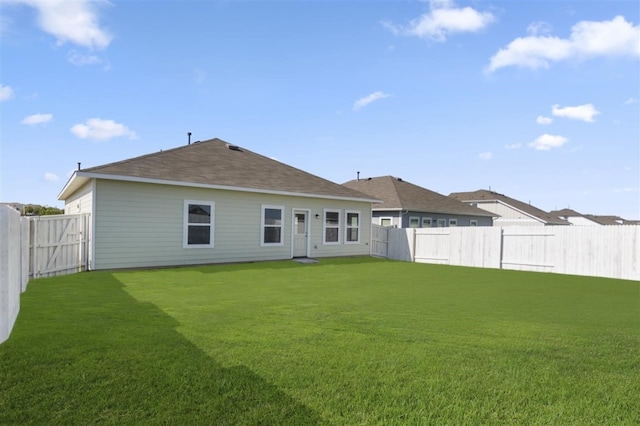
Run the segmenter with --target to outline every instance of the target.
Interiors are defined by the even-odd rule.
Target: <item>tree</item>
[[[64,214],[64,210],[54,207],[29,204],[24,206],[24,215],[29,216],[57,215]]]

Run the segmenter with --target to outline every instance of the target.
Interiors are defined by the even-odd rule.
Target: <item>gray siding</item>
[[[132,267],[143,267],[286,259],[291,258],[292,209],[310,209],[310,257],[369,255],[369,249],[371,216],[369,203],[297,197],[139,183],[98,180],[96,184],[95,231],[95,269],[112,269]],[[214,222],[214,248],[183,248],[184,200],[211,201],[215,203]],[[344,224],[341,229],[342,243],[335,245],[323,245],[323,222],[322,217],[324,208],[341,209],[343,222],[345,210],[361,210],[360,244],[343,244]],[[260,247],[261,208],[263,204],[284,206],[283,246]]]
[[[501,216],[494,221],[494,226],[541,226],[545,225],[542,221],[503,203],[491,200],[492,201],[481,201],[470,203],[470,204],[475,205],[480,208]]]
[[[75,214],[92,213],[92,208],[93,192],[92,181],[89,181],[65,201],[64,214]]]
[[[417,217],[422,225],[422,218],[430,218],[432,221],[432,227],[436,227],[437,221],[439,219],[444,219],[447,227],[450,219],[457,219],[457,226],[470,226],[471,220],[477,220],[477,226],[493,226],[493,222],[492,217],[455,215],[436,213],[412,212],[413,211],[399,213],[399,211],[373,211],[373,223],[380,224],[380,218],[387,217],[392,217],[392,225],[401,228],[409,228],[409,222],[411,217]]]

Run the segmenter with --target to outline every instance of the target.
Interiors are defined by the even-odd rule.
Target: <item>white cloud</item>
[[[98,5],[110,5],[109,1],[103,0],[96,1],[84,0],[8,0],[12,3],[23,4],[38,10],[38,26],[44,31],[54,36],[60,46],[67,42],[81,46],[100,49],[107,48],[113,37],[104,29],[99,26]]]
[[[356,111],[380,99],[386,98],[391,95],[385,93],[381,91],[378,91],[359,99],[354,103],[353,108]]]
[[[527,33],[534,36],[537,35],[544,34],[548,34],[551,32],[551,28],[549,24],[545,22],[535,22],[530,24],[527,28]]]
[[[522,147],[522,143],[512,143],[514,144],[509,144],[505,145],[505,149],[518,149]]]
[[[628,98],[624,103],[625,105],[629,105],[633,104],[638,103],[638,99],[636,98]]]
[[[92,118],[87,120],[84,124],[76,124],[70,129],[73,134],[82,139],[107,140],[112,138],[125,136],[135,140],[137,137],[136,133],[123,124],[110,120],[106,120],[98,118]]]
[[[48,172],[46,172],[43,177],[45,181],[50,182],[56,182],[60,179],[59,178],[56,174]]]
[[[39,114],[34,114],[29,116],[25,118],[21,121],[21,124],[31,125],[42,124],[52,121],[54,115],[50,114],[41,114],[37,113]]]
[[[594,122],[594,117],[600,113],[591,103],[572,107],[559,107],[559,105],[552,105],[552,115],[557,117],[561,117],[588,122]]]
[[[617,16],[609,21],[580,21],[572,27],[570,37],[566,39],[550,36],[530,36],[517,38],[496,53],[491,59],[486,71],[491,72],[503,67],[516,66],[533,69],[542,68],[548,68],[550,62],[574,59],[583,59],[600,56],[629,56],[636,57],[640,56],[640,26],[630,23],[622,16]]]
[[[543,125],[547,125],[552,123],[553,122],[553,118],[550,117],[538,116],[536,120],[537,123]]]
[[[488,160],[492,159],[493,155],[493,153],[491,152],[482,152],[484,153],[480,153],[479,156],[482,160]]]
[[[560,147],[567,143],[568,139],[562,136],[557,135],[543,134],[528,145],[536,150],[548,150]]]
[[[470,7],[459,8],[455,7],[454,2],[449,0],[439,1],[434,0],[430,1],[430,12],[411,21],[406,27],[398,26],[388,23],[383,24],[396,34],[432,39],[440,42],[444,42],[449,34],[467,32],[476,32],[481,30],[486,27],[496,19],[490,12],[480,12]]]
[[[13,96],[13,91],[12,87],[0,84],[0,102],[8,100],[12,98]]]
[[[110,65],[108,61],[105,60],[99,56],[94,54],[84,54],[80,53],[75,50],[71,50],[67,55],[67,60],[74,65],[78,66],[95,65],[104,65],[104,69],[106,70],[110,69]]]
[[[614,192],[617,193],[629,193],[640,192],[640,188],[636,187],[623,187],[625,188],[620,188],[614,189]]]

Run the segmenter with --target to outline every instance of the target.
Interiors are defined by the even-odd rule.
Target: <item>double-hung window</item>
[[[204,201],[184,200],[184,209],[183,248],[214,248],[214,202],[210,201]]]
[[[360,243],[360,211],[345,211],[346,221],[346,233],[345,243]]]
[[[284,206],[262,205],[261,235],[260,246],[282,246],[283,242]]]
[[[420,226],[420,218],[418,217],[410,217],[409,220],[409,228],[419,228]]]
[[[430,228],[432,225],[432,219],[430,218],[423,217],[422,220],[422,227],[425,228]]]
[[[456,227],[457,225],[457,219],[449,219],[449,227]]]
[[[325,209],[324,212],[324,244],[340,244],[340,210],[333,210]]]

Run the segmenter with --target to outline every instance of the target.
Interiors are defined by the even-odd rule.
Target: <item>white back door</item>
[[[308,235],[309,225],[308,221],[309,215],[308,211],[302,210],[294,210],[293,215],[293,257],[308,257]]]

